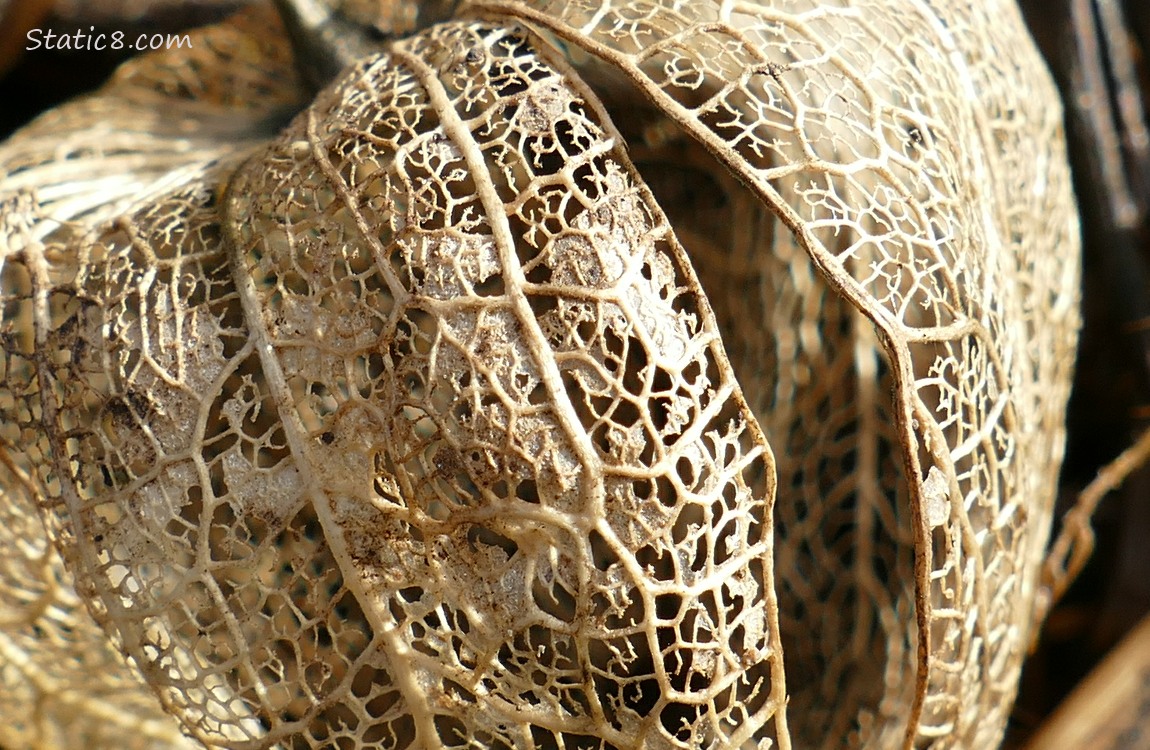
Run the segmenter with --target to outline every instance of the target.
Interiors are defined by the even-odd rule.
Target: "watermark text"
[[[26,33],[27,44],[25,50],[77,50],[81,51],[120,50],[138,51],[192,47],[191,37],[187,34],[144,33],[134,36],[122,31],[98,32],[93,25],[86,31],[80,29],[67,33],[60,33],[50,29],[31,29]]]

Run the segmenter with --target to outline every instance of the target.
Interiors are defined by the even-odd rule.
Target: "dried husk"
[[[119,643],[91,618],[86,600],[74,590],[74,580],[41,516],[47,494],[59,493],[59,485],[50,472],[39,476],[34,467],[44,463],[51,449],[44,435],[34,352],[30,278],[19,255],[31,247],[64,265],[74,263],[75,248],[91,231],[182,180],[201,178],[214,161],[235,159],[261,141],[302,99],[286,44],[264,37],[277,20],[268,10],[237,15],[230,23],[192,33],[194,55],[187,50],[154,53],[124,65],[101,91],[45,114],[0,146],[0,189],[6,196],[0,207],[0,284],[2,288],[4,349],[0,364],[0,512],[0,680],[0,744],[11,750],[25,748],[148,749],[197,747],[161,705],[135,665],[125,661]]]
[[[914,700],[883,700],[874,737],[884,747],[909,723],[908,742],[961,747],[993,746],[1003,731],[1029,638],[1064,436],[1063,418],[1077,329],[1077,224],[1069,188],[1057,95],[1011,3],[821,3],[622,4],[476,1],[466,6],[473,11],[506,13],[543,27],[607,63],[729,167],[773,209],[833,288],[873,321],[888,356],[894,385],[894,420],[910,483],[918,660]],[[799,598],[795,615],[782,620],[801,639],[822,639],[837,595],[879,605],[846,628],[856,634],[877,627],[896,645],[902,625],[890,630],[891,605],[902,611],[878,540],[879,554],[865,547],[853,576],[836,576],[845,593]],[[899,525],[873,489],[844,504],[884,520],[823,521],[815,538],[838,540],[844,529],[875,529],[897,543]],[[832,568],[852,556],[841,548],[810,554],[812,568]],[[826,731],[817,709],[808,730],[812,742]],[[842,654],[824,643],[818,664],[833,664]],[[884,451],[882,437],[863,437],[872,445],[871,468]],[[833,681],[813,705],[834,703]],[[799,514],[834,510],[818,500]],[[896,695],[906,681],[897,675],[886,688]],[[779,549],[786,548],[787,528],[781,523]]]
[[[12,404],[24,432],[45,447],[33,458],[50,532],[91,609],[196,738],[225,746],[552,747],[994,747],[1001,737],[1029,639],[1058,466],[1077,321],[1077,239],[1055,93],[1008,5],[816,4],[483,3],[462,10],[481,19],[435,27],[350,70],[263,148],[247,114],[215,157],[146,175],[117,202],[71,203],[92,230],[61,239],[41,221],[6,256],[5,325],[35,325],[6,356],[26,374]]]

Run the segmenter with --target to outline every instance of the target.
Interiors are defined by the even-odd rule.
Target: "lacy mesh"
[[[284,108],[299,108],[301,99],[286,45],[263,38],[269,28],[276,28],[273,13],[240,14],[227,24],[192,33],[192,51],[158,52],[123,65],[101,91],[43,115],[0,146],[0,291],[0,342],[0,615],[0,745],[11,750],[27,748],[145,749],[198,747],[202,745],[182,736],[179,722],[164,710],[152,687],[163,681],[162,672],[140,673],[139,664],[126,663],[113,628],[101,629],[87,611],[95,604],[90,591],[76,593],[74,573],[60,555],[67,519],[41,515],[47,497],[60,494],[60,482],[46,466],[53,448],[43,431],[29,273],[21,255],[26,249],[45,253],[53,265],[74,269],[89,232],[180,182],[203,177],[208,164],[235,156],[267,138],[267,120],[281,120]],[[88,343],[103,347],[98,332]],[[75,356],[89,344],[76,343]]]
[[[5,354],[0,364],[4,387],[0,408],[5,418],[0,424],[0,704],[0,745],[6,748],[123,748],[130,750],[192,749],[195,745],[181,736],[178,723],[163,712],[138,671],[129,665],[101,628],[89,616],[57,549],[53,547],[37,506],[44,500],[30,476],[28,462],[43,458],[45,446],[23,405],[13,400],[36,391],[29,336],[19,341],[5,330]],[[14,297],[28,294],[28,277],[9,264],[0,276],[5,292],[4,320],[30,317],[28,306],[14,302]],[[0,238],[10,239],[19,228],[0,220]],[[34,212],[33,205],[3,206],[13,212]],[[22,456],[14,447],[23,446]]]
[[[605,103],[623,129],[637,165],[685,245],[713,305],[731,363],[741,383],[755,383],[747,398],[766,434],[772,437],[778,481],[775,511],[776,569],[791,574],[775,576],[779,594],[781,637],[787,664],[789,726],[798,747],[897,746],[914,687],[913,564],[908,492],[899,458],[890,400],[891,374],[870,322],[824,282],[788,229],[734,178],[714,169],[712,157],[695,141],[662,125],[657,109],[635,114],[634,91],[600,69],[588,74],[607,95]],[[872,736],[879,720],[887,723],[887,738]]]
[[[461,11],[483,19],[436,26],[349,70],[264,147],[255,146],[293,99],[272,63],[266,95],[253,89],[231,130],[204,130],[205,157],[154,170],[143,157],[139,191],[105,203],[88,193],[70,215],[43,197],[31,214],[88,220],[80,237],[51,235],[47,220],[8,231],[4,288],[8,409],[20,434],[48,530],[90,610],[192,736],[213,746],[542,748],[995,747],[1001,738],[1032,629],[1038,569],[1049,529],[1078,316],[1076,228],[1055,94],[1013,8],[1001,3],[522,3],[479,0]],[[52,184],[53,157],[29,161],[29,189]]]
[[[612,65],[763,197],[835,288],[873,320],[891,360],[899,443],[910,475],[920,656],[916,701],[898,703],[891,730],[909,722],[914,743],[980,747],[994,745],[1002,733],[1029,638],[1039,565],[1046,540],[1063,437],[1062,421],[1077,325],[1076,223],[1064,168],[1060,117],[1051,83],[1032,47],[1017,42],[1023,33],[1017,9],[1008,3],[744,3],[710,4],[508,3],[480,1],[467,6],[485,12],[508,12],[539,25]],[[801,599],[798,620],[822,621],[830,594],[815,607]],[[830,539],[859,525],[828,520],[817,534]],[[858,588],[876,602],[886,595],[864,577]],[[802,639],[818,638],[821,628],[802,623],[793,631]],[[887,515],[886,535],[899,526]],[[822,566],[832,556],[813,553]]]

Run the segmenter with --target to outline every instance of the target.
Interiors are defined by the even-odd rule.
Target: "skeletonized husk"
[[[349,70],[263,148],[249,119],[235,125],[250,141],[203,133],[218,156],[146,178],[144,191],[71,211],[95,228],[81,238],[12,250],[6,261],[27,283],[4,290],[6,307],[36,323],[20,344],[28,385],[12,398],[23,425],[46,444],[35,460],[49,527],[86,602],[196,738],[226,746],[551,747],[994,747],[1000,739],[1033,625],[1038,569],[1048,532],[1077,323],[1077,242],[1056,97],[1012,7],[896,4],[591,4],[481,1],[463,9],[484,19],[434,27]]]

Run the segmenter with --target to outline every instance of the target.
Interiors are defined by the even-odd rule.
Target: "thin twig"
[[[1150,461],[1150,427],[1134,443],[1110,463],[1101,469],[1095,479],[1080,493],[1074,506],[1064,514],[1059,535],[1050,549],[1043,566],[1042,581],[1046,594],[1038,605],[1037,620],[1041,621],[1081,571],[1093,551],[1095,539],[1091,519],[1099,503],[1108,493],[1117,488],[1134,472]]]

